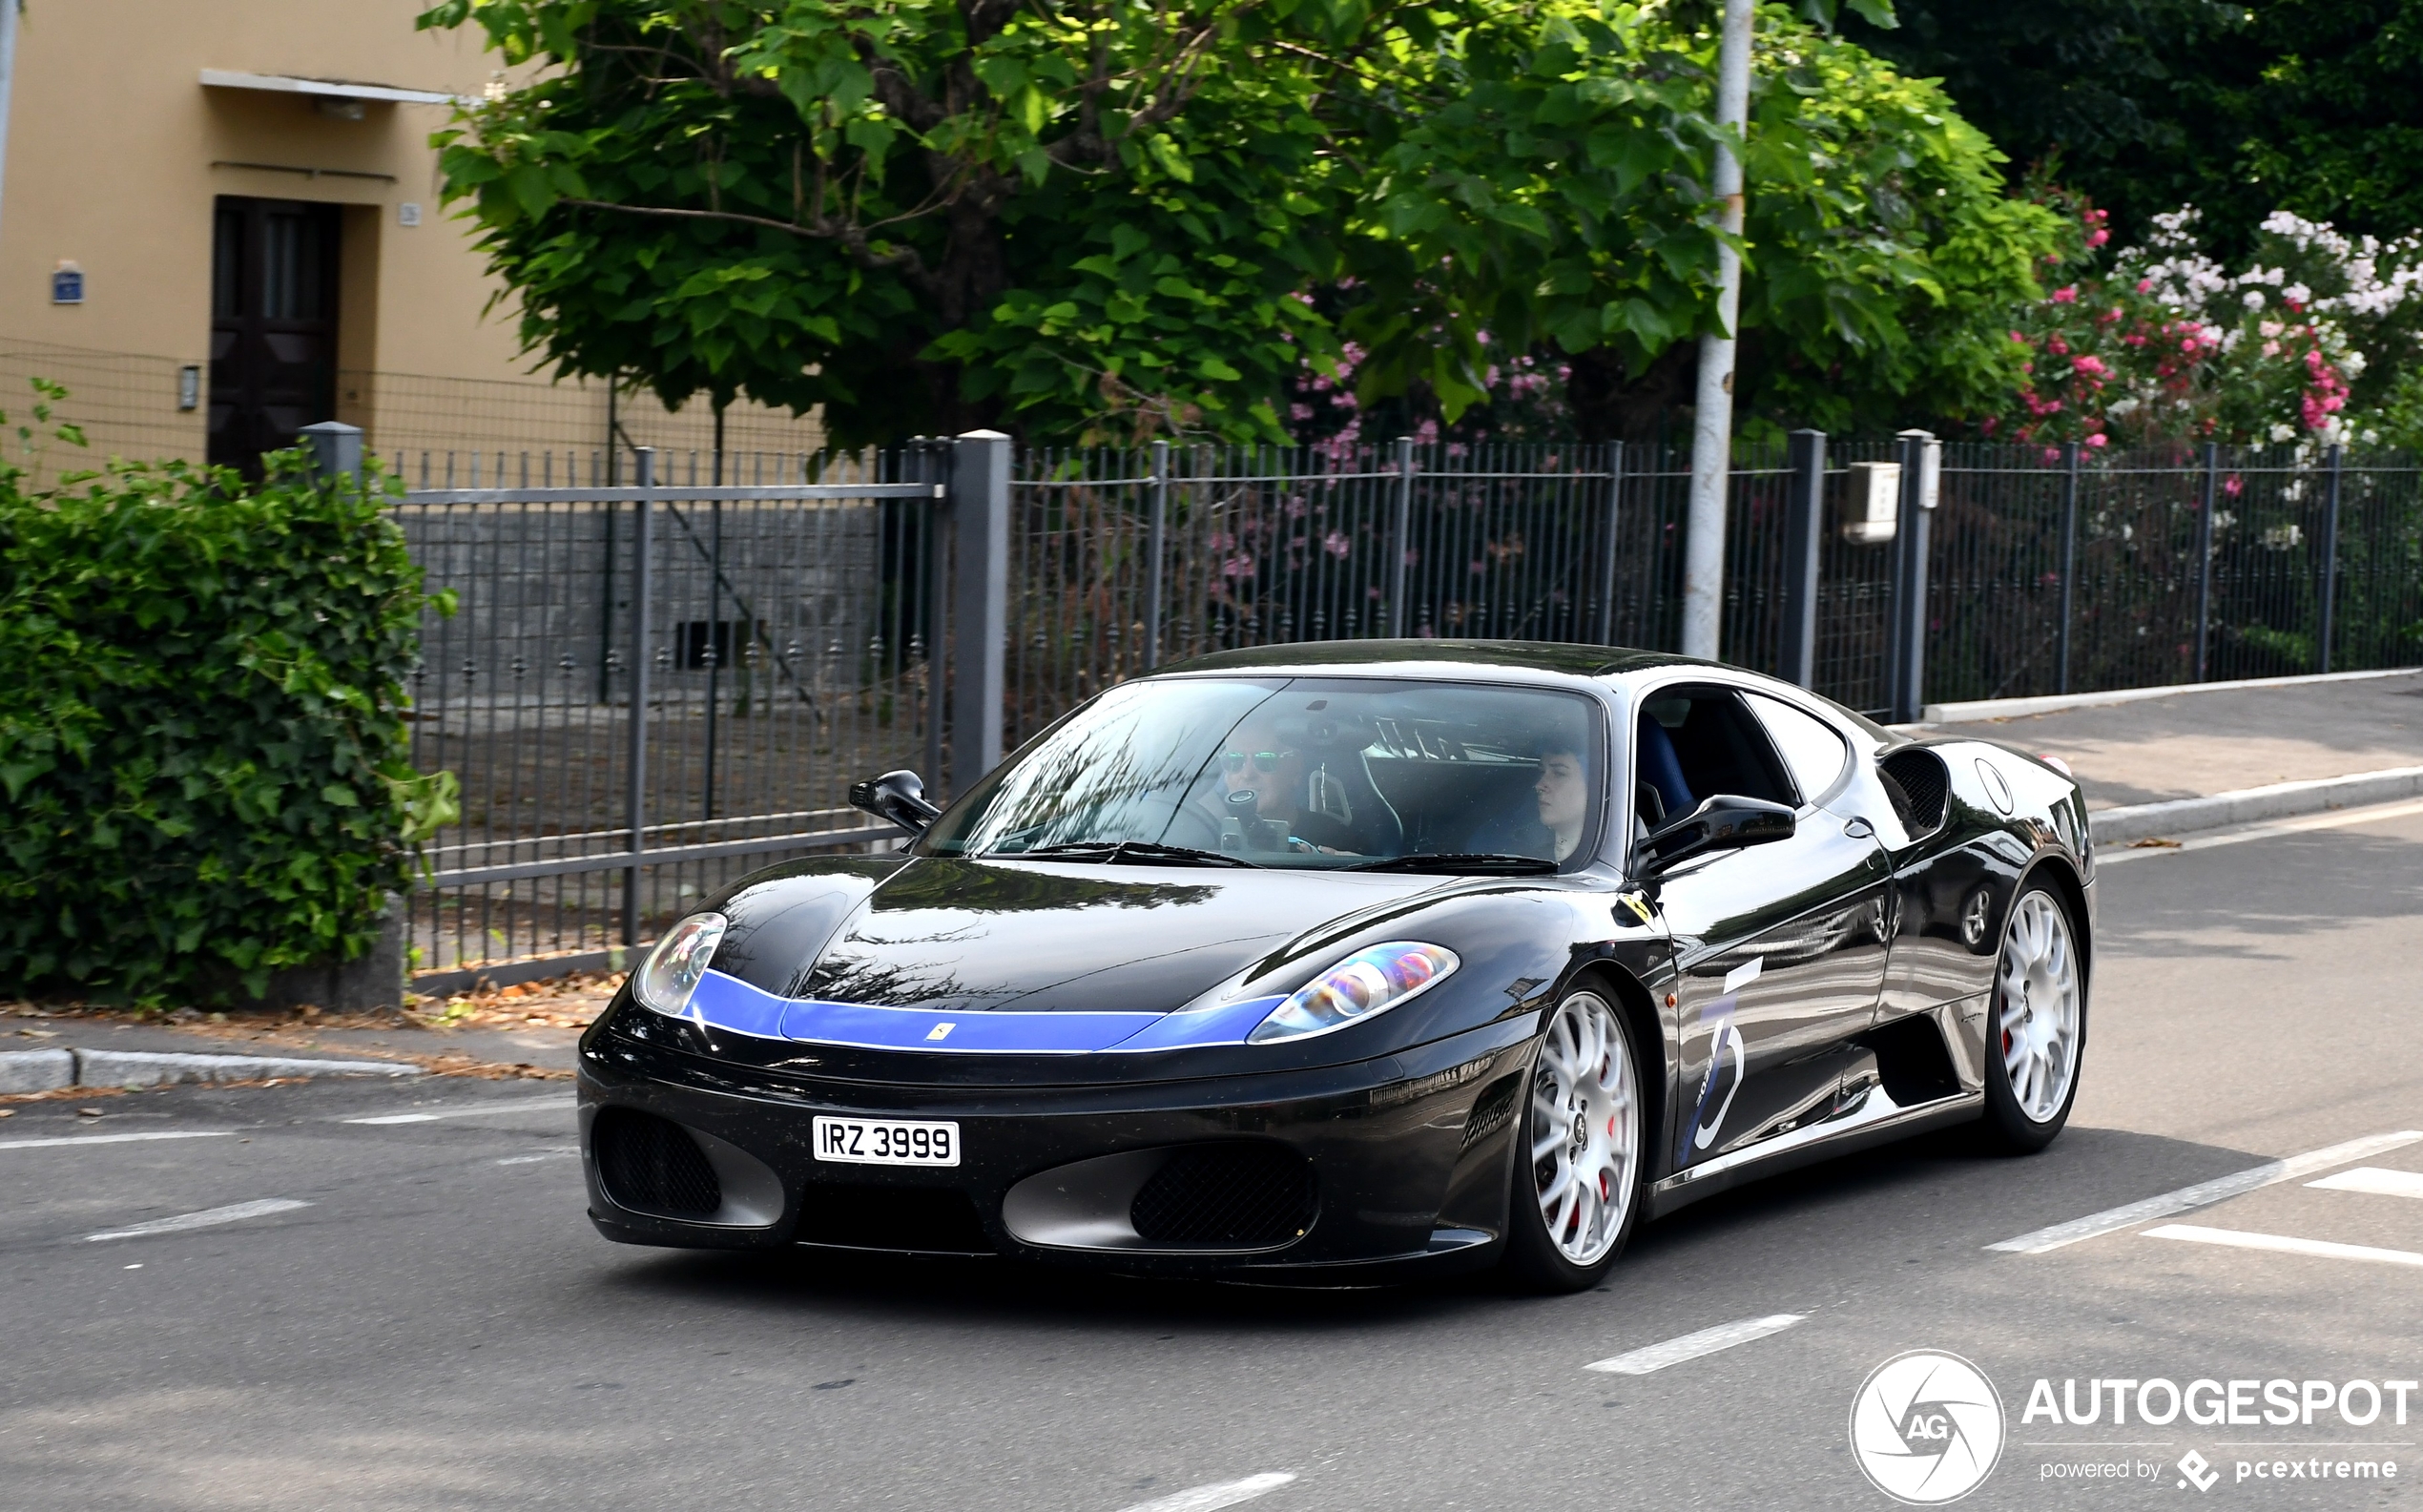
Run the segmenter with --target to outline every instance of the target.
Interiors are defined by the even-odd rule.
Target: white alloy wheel
[[[1998,973],[1997,996],[2000,1046],[2013,1098],[2022,1116],[2039,1125],[2054,1120],[2065,1107],[2076,1073],[2081,1034],[2082,999],[2077,956],[2067,917],[2051,894],[2040,889],[2025,892],[2014,907]]]
[[[1563,1259],[1577,1267],[1590,1267],[1605,1257],[1623,1235],[1636,1186],[1640,1154],[1640,1100],[1621,1022],[1612,1005],[1593,992],[1570,994],[1558,1007],[1542,1046],[1533,1078],[1531,1110],[1526,1125],[1534,1190],[1546,1234]]]

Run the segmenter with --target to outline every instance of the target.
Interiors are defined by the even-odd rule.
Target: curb
[[[395,1062],[75,1048],[0,1052],[0,1093],[47,1091],[80,1086],[132,1087],[194,1083],[208,1084],[327,1075],[416,1076],[427,1074],[422,1066]]]
[[[2024,697],[1925,705],[1919,724],[1930,725],[2001,719],[2200,693],[2304,686],[2414,674],[2423,668],[2404,668],[2158,686],[2083,694]]]
[[[2095,844],[2116,844],[2247,822],[2300,816],[2423,797],[2423,766],[2411,766],[2322,779],[2288,782],[2190,798],[2113,808],[2090,812],[2090,831]]]

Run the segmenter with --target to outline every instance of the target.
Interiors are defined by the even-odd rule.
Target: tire
[[[2013,901],[2004,927],[1989,1005],[1983,1131],[1988,1148],[2004,1154],[2033,1153],[2047,1147],[2064,1128],[2077,1095],[2086,1037],[2088,975],[2069,906],[2057,889],[2040,880],[2022,889]]]
[[[1518,1122],[1503,1274],[1519,1290],[1559,1295],[1597,1285],[1619,1258],[1644,1207],[1646,1098],[1625,1016],[1608,997],[1585,986],[1567,993],[1552,1012],[1530,1073],[1523,1114]]]

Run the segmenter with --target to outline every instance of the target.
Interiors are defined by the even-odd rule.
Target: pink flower
[[[2085,245],[2090,249],[2100,248],[2109,240],[2109,231],[2102,229],[2098,229],[2088,236]]]
[[[2021,344],[2027,344],[2027,339],[2025,335],[2017,329],[2010,331],[2009,335],[2012,342]]]
[[[2239,496],[2243,491],[2244,485],[2242,479],[2236,475],[2232,475],[2224,481],[2223,491],[2232,498]]]
[[[2100,448],[2107,445],[2107,438],[2102,432],[2088,436],[2084,442],[2088,446]]]
[[[2152,287],[2152,281],[2149,278],[2141,280],[2136,287],[2136,292],[2142,295],[2149,293]]]
[[[1321,544],[1324,550],[1336,558],[1343,559],[1351,552],[1351,541],[1343,532],[1333,529],[1323,539]]]
[[[2110,370],[2099,358],[2089,355],[2077,358],[2074,362],[2074,367],[2077,372],[2092,376],[2101,376],[2108,374]]]
[[[2074,303],[2078,297],[2078,287],[2074,284],[2055,291],[2050,298],[2054,303]]]

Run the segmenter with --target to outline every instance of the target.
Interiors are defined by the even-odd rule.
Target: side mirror
[[[924,797],[922,779],[914,771],[897,770],[852,785],[848,795],[851,805],[915,834],[921,834],[942,811]]]
[[[1739,796],[1720,795],[1706,799],[1690,812],[1661,826],[1639,842],[1634,854],[1634,873],[1643,880],[1652,879],[1687,860],[1715,851],[1767,843],[1790,838],[1797,828],[1793,810],[1786,805]]]

